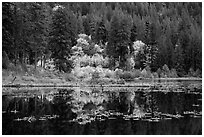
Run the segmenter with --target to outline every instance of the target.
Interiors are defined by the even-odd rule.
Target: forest
[[[14,70],[20,66],[20,70],[27,72],[29,67],[32,66],[36,69],[40,67],[46,70],[57,71],[69,75],[69,80],[76,78],[85,79],[88,77],[95,78],[104,77],[109,78],[117,76],[124,79],[133,79],[137,77],[202,77],[202,2],[196,2],[173,3],[163,2],[79,2],[52,2],[2,2],[2,66],[3,70]]]

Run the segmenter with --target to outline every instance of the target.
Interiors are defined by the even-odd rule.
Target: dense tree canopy
[[[105,56],[109,57],[111,62],[109,67],[114,68],[118,67],[123,69],[127,69],[125,63],[133,52],[133,43],[137,40],[144,42],[146,45],[143,53],[139,53],[136,60],[140,62],[134,68],[142,68],[149,66],[153,72],[166,64],[170,69],[175,68],[181,75],[187,73],[190,69],[197,70],[202,70],[202,3],[197,2],[173,3],[162,2],[156,3],[152,2],[148,3],[144,2],[140,3],[136,2],[120,3],[71,3],[61,2],[50,3],[34,2],[28,3],[2,2],[2,50],[12,63],[20,62],[27,64],[35,64],[40,59],[50,57],[54,60],[56,65],[59,70],[64,71],[70,70],[71,64],[69,60],[71,53],[71,48],[76,44],[77,35],[83,33],[90,35],[94,43],[104,45],[105,49]]]

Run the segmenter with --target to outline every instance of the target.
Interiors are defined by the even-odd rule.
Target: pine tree
[[[82,16],[83,25],[84,29],[84,32],[86,35],[90,35],[91,34],[90,21],[89,17],[87,16]]]
[[[12,8],[13,4],[8,2],[3,2],[2,5],[2,51],[6,51],[4,52],[9,56],[10,60],[12,58],[14,58],[14,56],[13,52],[12,52],[14,48],[13,41],[14,38],[13,34],[13,30],[12,26],[14,26],[13,12]]]
[[[175,56],[174,57],[174,67],[176,70],[179,77],[184,76],[185,72],[184,67],[185,67],[184,60],[184,55],[183,50],[181,45],[177,45],[174,52]]]
[[[56,67],[59,71],[64,71],[66,72],[70,70],[71,66],[71,62],[68,60],[70,56],[71,52],[71,48],[74,44],[73,42],[75,39],[76,34],[74,24],[76,24],[76,22],[74,22],[74,17],[72,13],[70,11],[67,15],[66,9],[62,8],[64,7],[59,6],[54,12],[53,15],[52,22],[51,26],[50,39],[49,43],[51,52],[52,52],[51,56],[54,60]]]
[[[28,3],[27,5],[28,7],[27,12],[27,16],[26,23],[28,26],[26,31],[25,29],[27,36],[28,34],[27,42],[29,43],[31,51],[32,52],[34,53],[34,61],[35,67],[37,66],[37,62],[41,57],[42,56],[44,51],[47,44],[46,43],[46,38],[44,38],[48,36],[46,35],[46,31],[45,24],[46,26],[47,22],[45,22],[45,18],[46,20],[44,13],[45,15],[45,8],[47,8],[43,6],[46,6],[42,3]]]
[[[78,34],[83,34],[84,32],[83,20],[81,15],[80,12],[78,18],[77,23],[77,27],[78,29],[77,30]]]
[[[131,43],[130,41],[131,33],[131,29],[132,25],[130,20],[131,20],[128,16],[124,14],[125,15],[121,15],[120,19],[121,17],[120,25],[117,35],[118,40],[116,46],[117,46],[116,48],[119,55],[119,66],[120,68],[124,68],[126,67],[125,64],[126,60],[127,62],[127,57],[129,53],[130,55],[130,47]]]
[[[134,23],[133,26],[131,30],[131,37],[130,38],[131,42],[134,42],[136,40],[137,36],[137,27]]]
[[[97,43],[101,43],[100,42],[103,44],[105,44],[105,43],[107,40],[106,41],[107,37],[106,39],[107,34],[106,27],[105,29],[104,19],[103,19],[98,23],[96,31],[96,39]]]
[[[117,57],[116,50],[116,46],[115,48],[118,39],[117,36],[118,31],[119,27],[119,17],[115,14],[114,14],[111,20],[110,26],[111,26],[109,33],[109,36],[107,48],[107,52],[108,56],[110,56]]]
[[[155,35],[156,35],[155,32],[155,28],[154,23],[151,23],[151,24],[148,22],[146,22],[145,38],[145,45],[146,43],[145,50],[145,56],[146,54],[145,61],[145,66],[149,66],[152,70],[156,70],[157,69],[155,65],[155,61],[157,57],[157,53],[158,49],[156,40]]]
[[[115,59],[114,62],[115,60],[119,61],[119,66],[120,68],[124,68],[125,66],[125,62],[127,58],[127,54],[129,54],[130,44],[131,27],[132,27],[130,23],[130,18],[126,15],[124,15],[121,11],[116,9],[116,10],[111,20],[111,28],[109,34],[109,40],[107,48],[107,54]]]

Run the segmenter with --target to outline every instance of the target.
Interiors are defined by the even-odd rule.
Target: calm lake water
[[[101,135],[105,134],[107,135],[130,134],[128,135],[137,134],[146,135],[163,134],[161,135],[169,134],[173,135],[182,134],[194,135],[198,134],[202,134],[202,82],[195,81],[197,82],[174,82],[156,83],[153,87],[139,88],[112,88],[108,89],[94,88],[88,88],[80,87],[72,88],[26,88],[3,88],[2,99],[2,134],[5,135],[9,134],[38,135],[46,134],[63,135],[74,134],[79,135],[84,134]]]

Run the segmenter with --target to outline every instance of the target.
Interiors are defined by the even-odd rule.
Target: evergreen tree
[[[90,35],[91,34],[90,21],[89,17],[85,16],[82,16],[83,25],[84,29],[84,33],[87,35]]]
[[[131,30],[131,37],[130,38],[131,42],[134,42],[136,40],[137,36],[137,27],[134,23],[133,26]]]
[[[126,56],[129,52],[130,46],[130,41],[131,29],[130,18],[126,15],[122,14],[121,11],[120,11],[116,9],[115,13],[114,14],[112,19],[111,20],[111,28],[109,34],[109,42],[107,48],[107,54],[115,59],[114,61],[117,60],[119,61],[119,66],[120,68],[124,68],[125,67],[124,65],[127,58]]]
[[[78,34],[83,34],[84,32],[83,20],[81,15],[80,12],[77,20],[77,27],[78,29],[77,30]]]
[[[175,54],[174,59],[174,68],[176,69],[178,76],[184,76],[185,72],[184,67],[185,67],[184,62],[184,54],[182,48],[182,46],[181,45],[177,45],[175,49],[175,53],[173,54]]]
[[[145,45],[146,43],[145,50],[145,55],[146,53],[145,62],[145,66],[149,66],[152,70],[156,71],[157,68],[156,67],[155,61],[157,57],[157,50],[158,52],[157,42],[155,36],[156,35],[155,32],[155,24],[153,23],[149,24],[151,23],[147,22],[146,21],[145,37]]]
[[[26,23],[28,24],[27,32],[26,34],[28,35],[27,42],[28,42],[30,46],[29,47],[34,54],[34,58],[35,68],[37,64],[37,62],[41,57],[42,56],[44,51],[47,44],[47,40],[46,38],[48,35],[45,24],[46,25],[47,24],[45,15],[45,11],[47,7],[42,3],[28,3],[27,6],[28,6],[27,15],[28,16],[27,19]]]
[[[48,45],[49,45],[52,52],[52,57],[55,58],[55,63],[58,64],[58,69],[66,71],[69,67],[63,67],[66,66],[70,66],[70,63],[66,63],[70,55],[69,49],[76,44],[76,35],[80,33],[84,33],[92,36],[91,48],[94,47],[94,42],[98,43],[102,42],[106,46],[105,50],[107,55],[112,59],[112,66],[116,67],[116,62],[120,62],[118,67],[123,68],[130,51],[132,51],[131,43],[136,40],[140,40],[146,44],[146,48],[143,55],[139,53],[136,60],[140,62],[140,68],[144,68],[146,64],[149,65],[153,71],[165,64],[167,64],[170,69],[175,68],[179,71],[183,69],[188,72],[191,67],[193,70],[202,69],[202,2],[188,3],[189,2],[181,3],[58,3],[45,3],[33,2],[29,3],[23,2],[11,2],[2,2],[2,51],[4,52],[3,56],[8,56],[9,60],[17,65],[24,63],[35,64],[40,59],[45,58],[45,55],[49,52]],[[57,11],[51,11],[57,4],[63,5],[65,8],[59,6]],[[178,69],[178,64],[182,65],[182,69]],[[145,25],[148,20],[149,25]],[[181,55],[183,59],[179,59]],[[176,46],[179,45],[179,50]],[[141,65],[142,61],[145,63]]]
[[[97,43],[101,43],[100,42],[103,44],[106,44],[104,43],[108,40],[106,40],[107,33],[104,22],[104,19],[103,19],[98,23],[96,31],[96,39]]]
[[[110,27],[109,36],[107,50],[107,55],[111,57],[111,56],[115,57],[117,56],[116,52],[116,48],[115,46],[117,42],[118,39],[116,34],[118,33],[119,25],[119,17],[115,14],[114,14],[111,20],[110,26],[112,27]]]
[[[50,36],[50,40],[49,42],[51,53],[52,51],[51,58],[55,59],[54,60],[54,62],[56,66],[59,71],[64,71],[66,72],[70,70],[71,66],[71,62],[68,60],[70,56],[71,52],[71,48],[74,44],[73,42],[76,35],[73,24],[76,24],[76,22],[71,22],[74,21],[74,16],[69,11],[68,15],[65,8],[61,6],[57,6],[59,7],[54,11],[52,20]]]
[[[121,15],[121,17],[120,26],[117,34],[118,40],[116,46],[117,46],[116,48],[119,55],[119,66],[120,68],[124,68],[126,67],[125,64],[126,60],[127,62],[127,57],[129,53],[130,55],[130,46],[131,44],[130,40],[131,34],[131,29],[132,25],[131,22],[131,18],[124,14],[125,15]]]
[[[14,56],[14,55],[12,51],[14,50],[13,39],[14,41],[13,30],[12,26],[14,26],[13,11],[12,7],[15,6],[11,3],[7,2],[3,2],[2,5],[2,51],[6,53],[10,59],[15,57]]]

